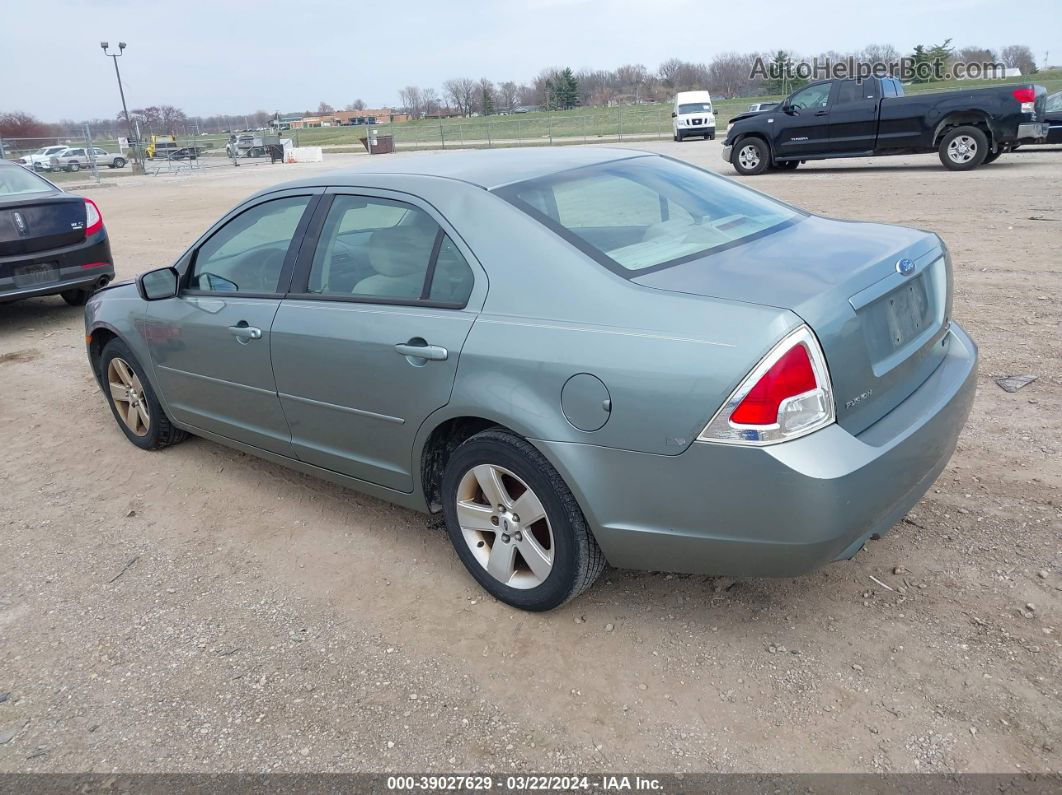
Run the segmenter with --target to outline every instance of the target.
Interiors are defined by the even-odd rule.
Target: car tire
[[[115,168],[120,169],[125,167],[126,163],[126,159],[118,157],[113,160],[112,167]]]
[[[744,139],[735,145],[731,158],[731,162],[737,172],[742,175],[757,175],[763,173],[770,164],[770,155],[766,142],[759,138],[752,137]]]
[[[181,441],[188,436],[186,432],[174,426],[166,415],[153,390],[141,366],[126,344],[118,338],[111,340],[104,348],[99,361],[101,387],[116,422],[131,443],[144,450],[157,450]],[[133,399],[119,399],[122,394]]]
[[[605,566],[605,559],[571,491],[545,457],[530,443],[502,429],[488,429],[468,439],[454,451],[444,469],[441,489],[445,526],[459,558],[476,581],[495,598],[514,607],[530,611],[546,611],[562,605],[591,586]],[[529,511],[536,517],[527,523]],[[519,510],[526,511],[522,521]]]
[[[60,292],[60,294],[63,299],[68,305],[78,307],[86,304],[93,291],[84,289],[71,289]]]
[[[941,140],[938,150],[939,157],[945,168],[955,171],[962,171],[971,170],[982,164],[989,152],[989,146],[987,138],[983,131],[973,126],[961,126],[949,130]]]
[[[77,161],[73,161],[68,164],[68,170],[71,172],[78,172],[80,169],[80,165]]]
[[[678,133],[673,133],[673,141],[678,142],[682,141],[681,140],[680,135],[679,137]]]

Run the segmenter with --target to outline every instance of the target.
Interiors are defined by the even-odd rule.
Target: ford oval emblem
[[[901,258],[896,264],[896,269],[898,273],[905,276],[911,274],[915,268],[914,262],[908,258]]]

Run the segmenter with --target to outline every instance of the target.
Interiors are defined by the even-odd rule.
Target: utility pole
[[[139,138],[134,138],[132,125],[127,107],[120,75],[117,59],[124,54],[125,42],[118,42],[119,51],[115,53],[108,52],[109,45],[108,41],[101,41],[100,46],[106,56],[113,59],[127,130],[131,142],[135,140],[134,149],[136,156],[132,167],[133,173],[144,173],[143,150]]]

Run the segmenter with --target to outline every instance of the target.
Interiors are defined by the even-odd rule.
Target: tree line
[[[612,70],[545,68],[529,82],[495,81],[489,78],[452,77],[437,87],[409,85],[398,91],[400,105],[396,110],[418,117],[508,114],[520,107],[561,110],[582,106],[626,105],[669,101],[676,91],[706,89],[719,98],[781,95],[799,86],[794,81],[753,74],[757,60],[777,66],[809,59],[786,50],[765,53],[722,52],[707,63],[670,58],[651,70],[642,64],[626,64]],[[189,116],[171,105],[155,105],[130,109],[131,120],[140,124],[142,134],[167,133],[187,134],[264,127],[275,114],[263,110],[237,115]],[[108,119],[62,120],[54,124],[45,123],[24,112],[0,113],[0,138],[33,138],[82,135],[87,124],[96,137],[126,135],[125,119],[121,112]],[[1010,45],[997,50],[978,46],[952,47],[950,38],[939,45],[918,44],[907,56],[918,62],[999,62],[1028,74],[1037,72],[1035,57],[1026,45]],[[839,62],[851,59],[858,62],[894,63],[902,56],[892,45],[872,44],[853,52],[827,51],[816,56],[819,61]],[[365,102],[358,98],[344,107],[350,111],[364,110]],[[332,113],[336,108],[322,100],[315,113]],[[308,108],[303,115],[315,115]]]

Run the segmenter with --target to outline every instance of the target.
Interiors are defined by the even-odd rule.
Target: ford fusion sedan
[[[938,236],[920,230],[821,218],[667,157],[627,150],[571,147],[555,150],[501,150],[404,157],[263,191],[226,214],[170,266],[93,296],[86,310],[88,360],[120,429],[138,448],[159,449],[195,434],[420,511],[441,514],[458,557],[478,583],[500,600],[531,611],[554,608],[589,587],[605,566],[740,576],[795,575],[855,554],[869,537],[887,532],[927,491],[952,454],[974,394],[977,348],[951,316],[952,272],[948,251]]]
[[[60,295],[68,304],[79,306],[84,304],[93,291],[108,284],[115,276],[107,233],[99,209],[92,200],[66,193],[52,183],[22,166],[6,161],[0,161],[0,303],[37,296]]]

